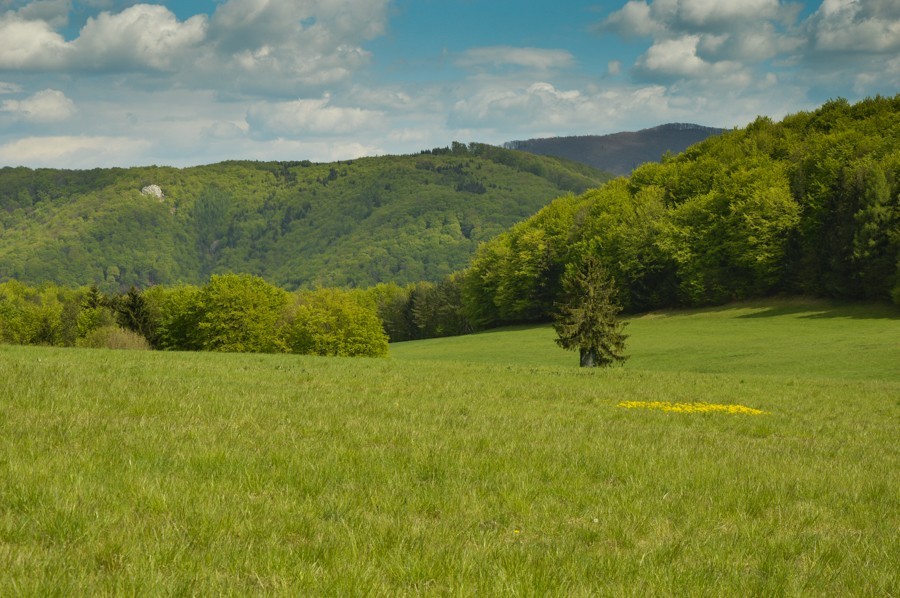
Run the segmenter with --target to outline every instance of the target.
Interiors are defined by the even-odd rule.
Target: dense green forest
[[[473,325],[486,326],[547,319],[560,293],[560,281],[566,265],[591,253],[599,256],[617,283],[621,303],[632,312],[672,306],[697,306],[782,293],[851,299],[900,300],[900,95],[890,98],[873,98],[852,105],[844,100],[830,101],[816,111],[795,114],[778,123],[762,116],[745,128],[710,138],[677,155],[637,168],[629,178],[620,178],[580,196],[560,198],[511,230],[482,245],[461,280],[461,308]]]
[[[455,143],[412,156],[389,156],[326,164],[303,162],[230,162],[191,168],[151,167],[81,171],[16,168],[0,168],[0,281],[12,279],[31,284],[50,282],[72,286],[95,284],[108,293],[161,284],[204,284],[213,273],[250,272],[286,289],[338,286],[364,287],[387,281],[403,284],[424,280],[437,280],[464,267],[480,242],[490,239],[563,194],[583,192],[608,180],[611,176],[576,163],[483,145]]]

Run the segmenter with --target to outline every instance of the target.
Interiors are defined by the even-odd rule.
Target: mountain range
[[[573,160],[618,175],[627,175],[641,164],[659,161],[666,152],[676,154],[709,137],[723,133],[725,129],[716,128],[687,123],[670,123],[634,132],[622,132],[606,135],[571,136],[511,141],[504,144],[504,148],[523,151],[539,155],[553,156]]]

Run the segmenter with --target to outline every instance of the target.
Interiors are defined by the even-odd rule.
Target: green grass
[[[379,595],[428,594],[623,595],[897,595],[900,591],[900,449],[900,382],[897,378],[898,320],[873,308],[818,306],[830,317],[809,317],[795,304],[769,304],[637,319],[630,328],[632,358],[624,368],[587,371],[574,367],[573,355],[559,351],[560,365],[541,365],[524,344],[544,331],[515,331],[474,336],[482,351],[448,338],[450,361],[438,361],[439,341],[398,346],[389,360],[0,347],[0,595],[196,594]],[[617,408],[619,401],[694,400],[741,404],[766,410],[768,415],[682,414]],[[739,353],[758,337],[770,339],[768,362]],[[849,363],[845,350],[862,336],[871,344]],[[704,360],[717,374],[680,366]],[[797,343],[772,338],[781,329]]]
[[[629,318],[626,369],[686,372],[777,375],[850,379],[882,379],[900,381],[900,310],[887,304],[843,304],[810,299],[756,301],[698,310],[657,312]],[[578,366],[577,353],[564,351],[554,343],[555,333],[549,325],[507,328],[468,336],[393,344],[390,351],[396,359],[455,361],[503,364]]]

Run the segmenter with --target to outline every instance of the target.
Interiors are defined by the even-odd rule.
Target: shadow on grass
[[[893,320],[900,319],[900,308],[886,303],[840,303],[813,301],[806,304],[792,304],[771,306],[757,312],[738,316],[739,319],[750,319],[797,315],[804,319],[832,319],[836,318],[855,319],[880,319]]]

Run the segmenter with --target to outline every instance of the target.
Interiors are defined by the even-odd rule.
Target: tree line
[[[132,287],[127,293],[107,295],[96,286],[71,289],[50,284],[33,287],[17,281],[0,283],[0,343],[194,351],[289,353],[312,355],[382,357],[387,355],[388,339],[373,303],[363,294],[327,288],[289,293],[256,276],[245,274],[214,275],[206,285],[155,286],[142,291]]]

